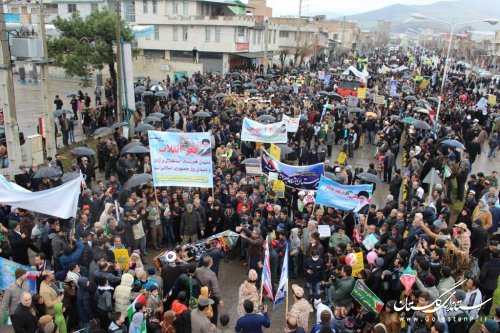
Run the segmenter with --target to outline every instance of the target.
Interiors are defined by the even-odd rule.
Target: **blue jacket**
[[[236,324],[235,331],[238,333],[263,333],[262,327],[269,328],[271,324],[267,313],[261,314],[251,313],[253,314],[247,314],[243,316],[238,319]]]
[[[320,323],[316,323],[318,324],[314,325],[310,332],[313,333],[317,333],[324,325]],[[330,323],[328,327],[330,327],[332,330],[332,332],[335,332],[336,328],[334,323]]]
[[[88,279],[85,277],[81,277],[78,279],[77,300],[77,310],[78,316],[81,322],[86,323],[91,321],[94,317],[92,310],[91,305],[92,298],[89,292],[87,287]]]
[[[65,255],[61,255],[59,259],[61,266],[62,266],[63,270],[69,270],[69,267],[71,263],[78,263],[84,247],[83,242],[77,239],[76,244],[76,249],[72,254],[67,256]]]

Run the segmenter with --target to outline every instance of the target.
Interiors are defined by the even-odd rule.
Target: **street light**
[[[441,108],[443,92],[448,72],[448,66],[450,53],[453,37],[454,31],[456,27],[462,25],[466,25],[474,23],[488,23],[492,25],[496,25],[499,21],[498,19],[487,19],[471,21],[463,22],[453,23],[419,14],[413,14],[410,16],[414,19],[432,21],[437,22],[448,25],[451,29],[445,62],[443,76],[440,89],[440,94],[438,98],[438,104],[435,116],[435,122],[439,122],[439,116]],[[431,175],[430,189],[431,193],[433,189],[435,172],[434,171]],[[437,138],[437,133],[435,133],[435,134]],[[431,195],[428,196],[431,198]]]

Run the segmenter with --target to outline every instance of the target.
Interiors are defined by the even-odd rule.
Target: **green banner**
[[[384,307],[384,303],[365,285],[363,281],[357,280],[355,285],[351,293],[352,297],[364,307],[364,308],[373,313],[377,316]]]

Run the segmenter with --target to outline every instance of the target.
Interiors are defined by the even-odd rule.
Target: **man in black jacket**
[[[493,297],[493,294],[498,285],[498,276],[500,276],[500,249],[494,249],[492,252],[492,258],[483,265],[480,270],[480,289],[484,299],[487,300]],[[493,302],[490,301],[485,304],[482,309],[482,313],[486,316],[488,316],[490,312],[491,308]]]
[[[39,324],[34,312],[31,308],[32,302],[32,298],[31,293],[27,292],[23,292],[21,296],[21,302],[18,306],[16,310],[11,318],[13,327],[16,333],[30,333],[37,332],[39,328]]]

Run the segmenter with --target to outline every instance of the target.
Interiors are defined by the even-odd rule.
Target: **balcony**
[[[136,24],[157,24],[180,25],[203,26],[232,26],[253,27],[255,24],[255,18],[250,17],[228,16],[192,16],[170,15],[161,15],[137,14],[136,10]]]

